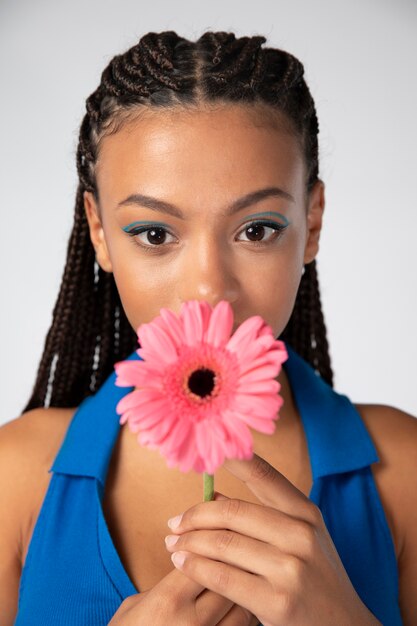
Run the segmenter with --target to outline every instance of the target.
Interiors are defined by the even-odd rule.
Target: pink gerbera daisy
[[[258,315],[246,319],[231,337],[233,314],[230,304],[223,300],[213,308],[205,301],[190,300],[182,304],[179,316],[167,308],[160,308],[160,315],[150,322],[140,325],[137,332],[141,348],[136,351],[141,360],[120,361],[115,364],[116,385],[136,387],[118,402],[116,409],[122,424],[128,422],[131,431],[137,433],[139,444],[159,451],[166,458],[168,467],[178,466],[183,473],[191,470],[212,475],[226,458],[251,459],[253,454],[253,440],[250,428],[269,434],[273,433],[283,399],[278,395],[280,385],[276,378],[288,356],[284,342],[275,339],[270,326]]]

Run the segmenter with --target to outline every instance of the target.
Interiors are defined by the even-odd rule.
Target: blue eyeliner
[[[144,224],[151,226],[161,226],[165,227],[169,229],[168,225],[162,222],[158,222],[140,221],[136,221],[132,223],[121,229],[127,232],[134,226]]]
[[[246,219],[264,216],[279,216],[284,222],[283,226],[288,226],[290,222],[289,221],[284,215],[277,212],[273,212],[271,211],[269,212],[265,212],[261,213],[253,214],[250,215],[245,218]]]
[[[165,227],[165,228],[169,229],[168,225],[162,222],[135,221],[122,228],[125,232],[129,232],[132,228],[138,225],[159,226]],[[284,224],[281,226],[285,227],[289,225],[289,220],[282,214],[275,212],[269,211],[271,212],[266,212],[254,214],[245,217],[246,220],[252,218],[260,217],[265,216],[278,216],[283,220]]]
[[[247,230],[257,224],[268,227],[275,231],[274,238],[268,242],[252,242],[257,246],[263,246],[277,242],[290,223],[288,219],[282,214],[277,212],[269,211],[246,216],[245,221],[240,226]],[[159,245],[146,245],[136,241],[133,237],[146,232],[160,228],[165,229],[170,235],[170,227],[162,222],[139,221],[134,221],[121,229],[128,234],[133,242],[148,252],[156,251],[159,247],[162,249],[167,246]],[[265,219],[268,216],[280,217],[283,223],[278,222],[270,219]],[[258,219],[263,217],[264,219]]]

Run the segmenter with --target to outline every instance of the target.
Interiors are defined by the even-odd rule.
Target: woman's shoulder
[[[417,430],[417,417],[389,405],[357,404],[355,406],[360,414],[377,450],[380,461],[371,466],[375,481],[393,538],[396,550],[400,581],[400,601],[402,606],[413,607],[414,615],[417,615],[417,597],[413,588],[417,579]]]
[[[10,540],[22,566],[25,560],[30,539],[52,475],[48,472],[59,449],[76,408],[63,408],[52,407],[33,409],[7,422],[0,427],[0,509],[7,510],[9,532],[15,534]],[[9,476],[13,476],[12,482]]]
[[[46,466],[50,467],[62,441],[76,408],[61,408],[55,407],[43,408],[33,409],[7,422],[0,427],[0,444],[4,463],[8,466],[13,465],[15,470],[19,468],[23,471],[44,471]],[[6,463],[3,455],[6,455],[7,461]]]
[[[417,469],[416,447],[417,443],[417,417],[390,405],[372,404],[354,404],[361,416],[377,450],[380,462],[374,466],[393,481],[408,478],[404,473],[404,468]]]
[[[405,498],[409,489],[415,489],[417,485],[417,417],[392,406],[373,404],[355,404],[372,439],[378,454],[380,462],[373,465],[372,469],[383,479],[390,496],[399,504],[401,499]]]
[[[393,406],[373,404],[355,404],[372,439],[378,454],[379,462],[372,465],[372,470],[381,498],[384,508],[391,523],[399,558],[404,547],[405,534],[410,531],[411,519],[415,519],[414,529],[417,527],[415,500],[417,493],[417,418]]]

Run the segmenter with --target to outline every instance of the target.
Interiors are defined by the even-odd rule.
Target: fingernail
[[[178,528],[181,522],[182,516],[182,514],[175,517],[169,519],[167,523],[168,525],[171,529],[175,529]]]
[[[165,537],[165,540],[166,546],[170,547],[176,544],[179,539],[179,536],[171,535],[169,535]]]
[[[184,564],[186,556],[184,552],[179,551],[174,553],[171,556],[172,562],[173,560],[174,565],[180,567]]]

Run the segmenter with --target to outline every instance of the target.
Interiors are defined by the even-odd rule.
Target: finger
[[[226,458],[223,465],[225,469],[244,482],[263,504],[273,507],[294,516],[306,519],[310,519],[310,515],[314,504],[282,474],[271,465],[264,459],[254,453],[252,459],[247,460],[229,459]]]
[[[259,613],[259,606],[267,606],[270,602],[271,590],[270,585],[263,577],[252,574],[224,563],[215,561],[189,553],[184,553],[186,557],[183,565],[176,565],[185,574],[208,589],[227,598],[238,605],[243,607],[254,614]]]
[[[158,584],[158,588],[162,586],[161,593],[165,593],[167,597],[176,596],[193,601],[204,591],[207,590],[205,586],[187,576],[181,571],[174,567],[172,571],[162,578]]]
[[[166,592],[166,597],[179,598],[182,606],[185,601],[195,604],[197,615],[202,617],[201,623],[218,623],[230,610],[234,603],[229,599],[220,594],[214,592],[196,581],[178,568],[174,567],[172,571],[162,579],[158,585],[165,585],[162,593]]]
[[[182,549],[192,541],[196,541],[195,536],[189,539],[188,535],[195,535],[192,531],[201,532],[206,529],[212,531],[219,529],[227,531],[232,531],[251,539],[257,540],[276,548],[284,553],[293,554],[302,558],[310,553],[311,547],[317,538],[317,531],[312,523],[303,519],[293,517],[276,509],[262,505],[232,498],[224,500],[203,502],[193,506],[184,513],[179,526],[170,530],[179,538],[176,544],[170,546],[166,544],[169,551]]]
[[[247,609],[236,604],[233,604],[230,610],[221,621],[218,622],[217,626],[258,626],[259,622],[257,618],[250,613]]]
[[[225,616],[229,614],[234,605],[233,601],[209,589],[204,588],[203,592],[198,596],[195,602],[195,609],[199,624],[218,624]],[[184,577],[188,577],[184,573]]]
[[[217,561],[223,562],[251,573],[267,577],[276,574],[277,568],[282,566],[282,552],[275,546],[229,530],[222,529],[220,530],[203,530],[188,532],[183,535],[177,536],[178,541],[175,545],[167,548],[173,554],[178,551],[190,553]]]

